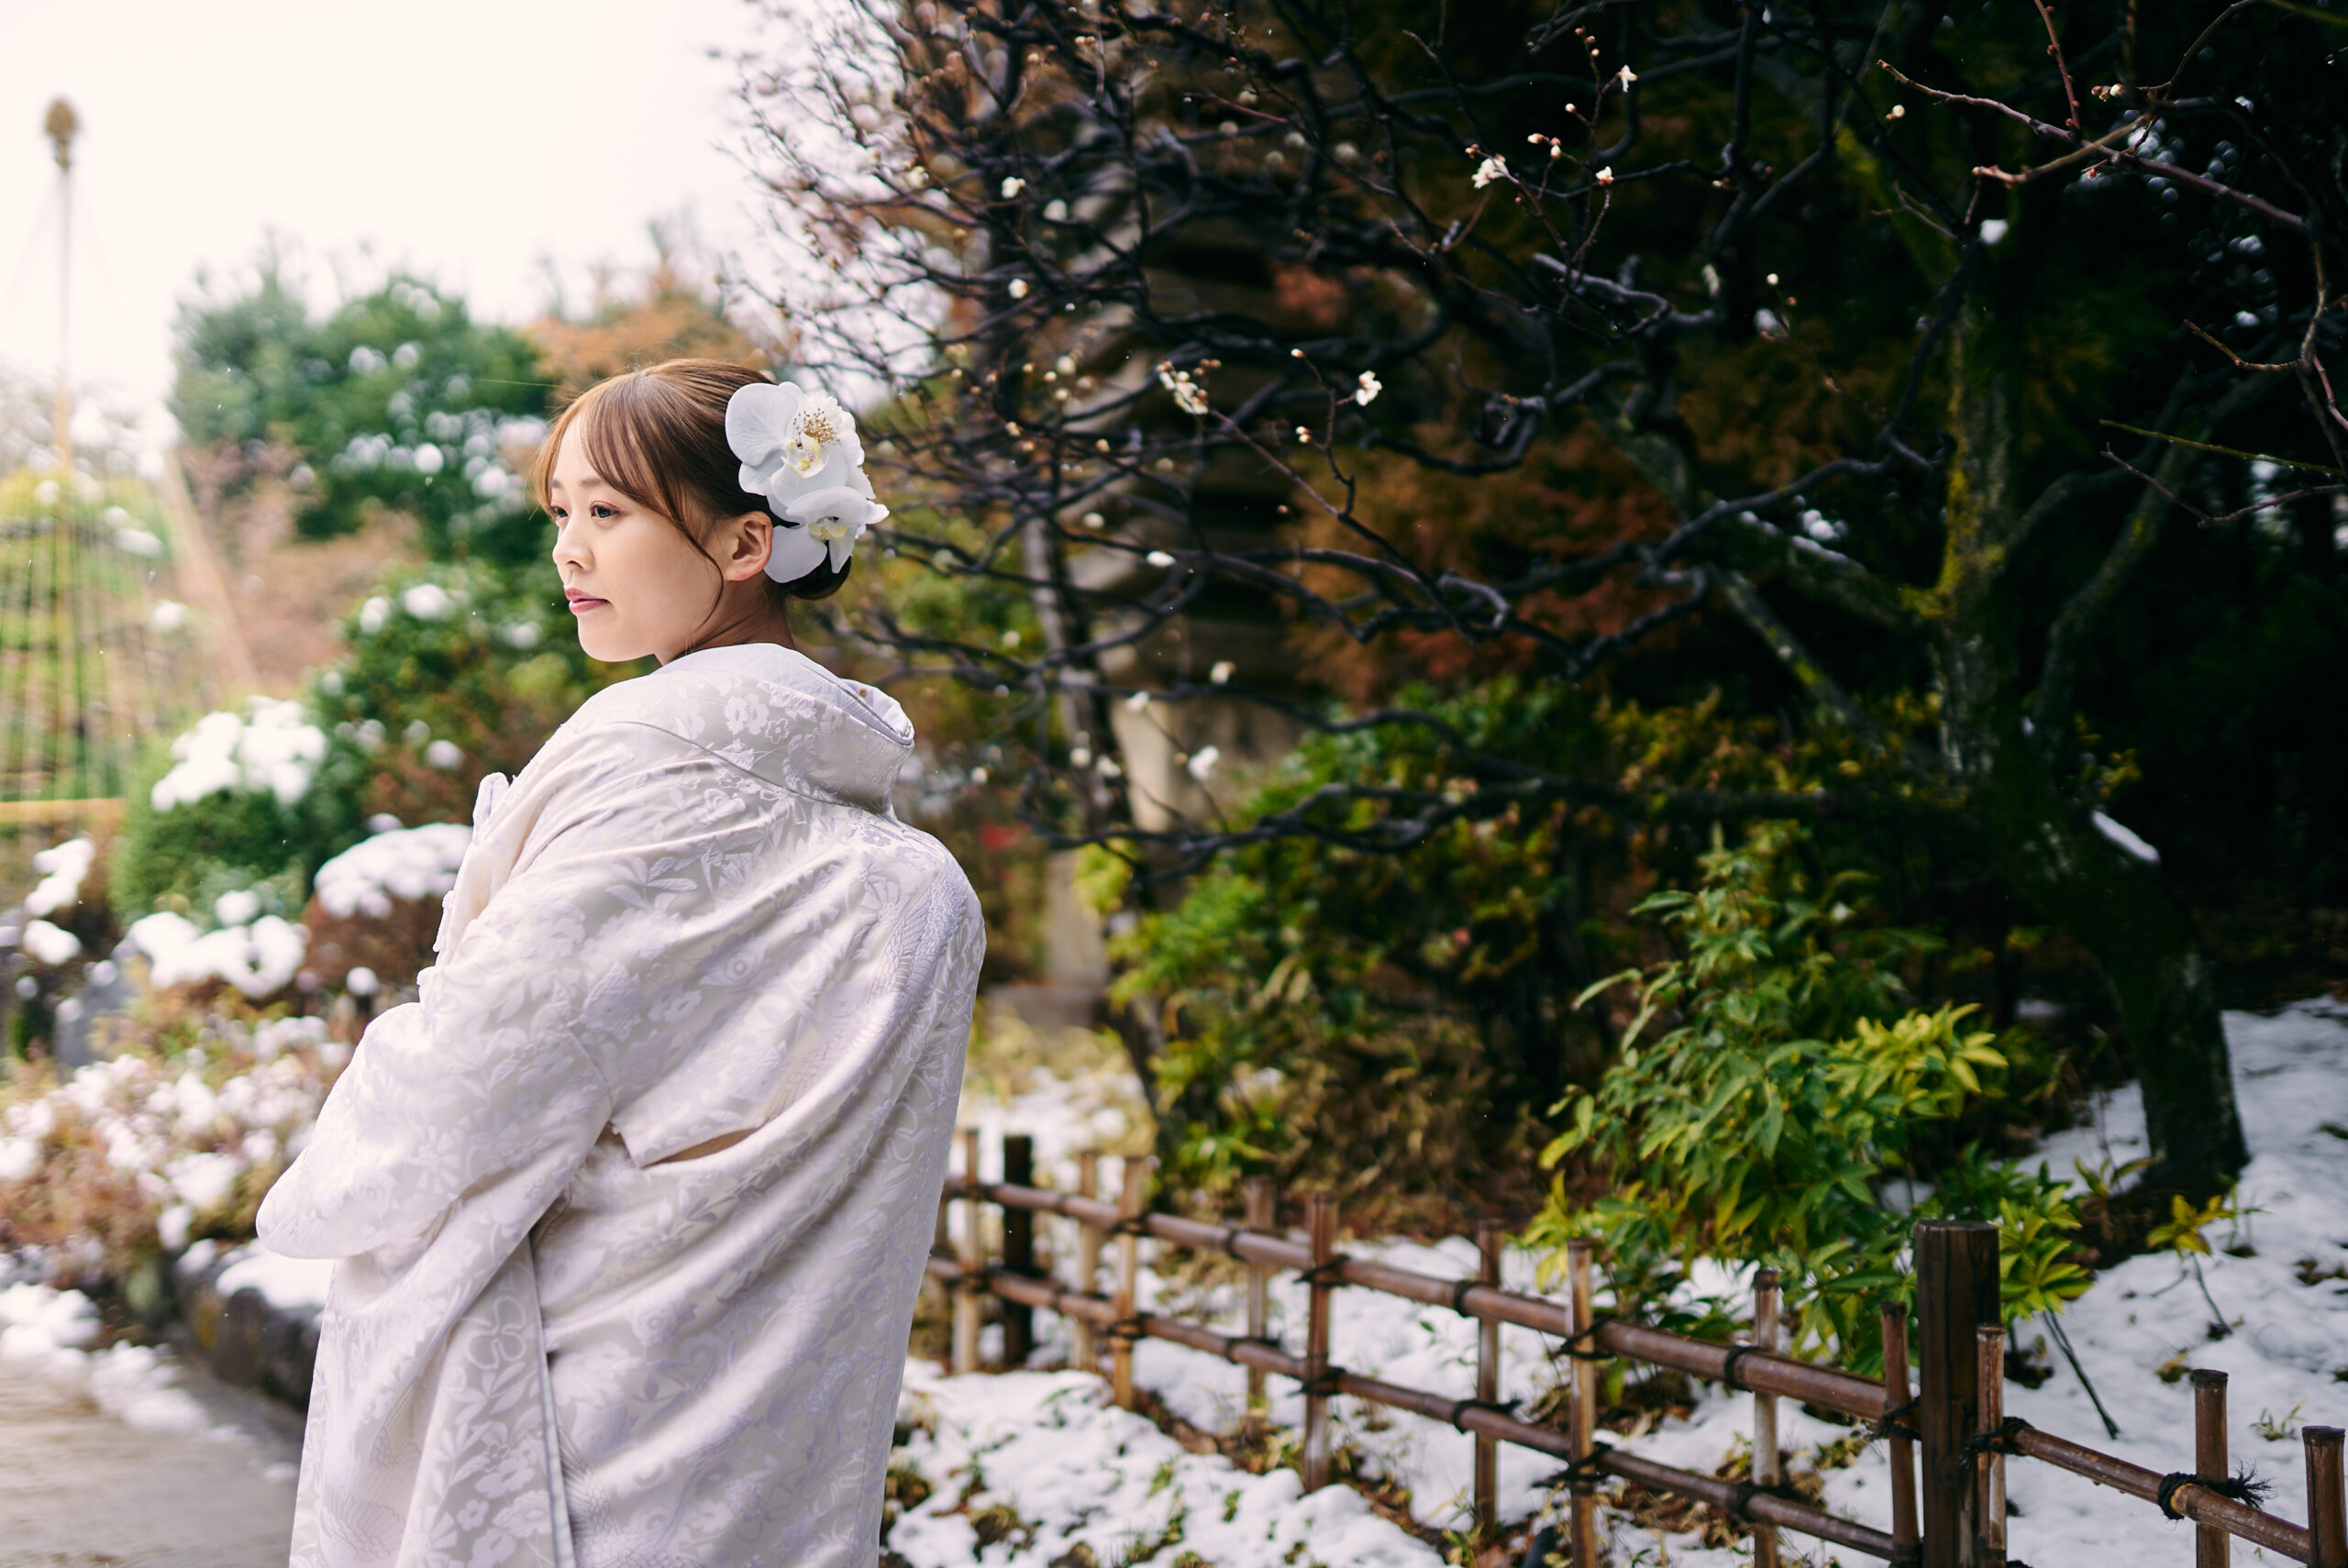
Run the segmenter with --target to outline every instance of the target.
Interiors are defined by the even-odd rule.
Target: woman
[[[559,533],[553,555],[586,652],[604,661],[655,657],[659,669],[590,698],[510,785],[492,778],[416,1001],[379,1016],[259,1220],[263,1242],[283,1254],[338,1258],[324,1321],[299,1486],[294,1564],[866,1567],[876,1560],[883,1479],[908,1327],[945,1170],[984,934],[967,880],[946,851],[892,814],[888,790],[911,755],[911,726],[889,697],[832,675],[792,647],[785,605],[839,587],[858,536],[879,515],[849,416],[830,400],[717,361],[679,360],[601,383],[561,414],[533,478]]]

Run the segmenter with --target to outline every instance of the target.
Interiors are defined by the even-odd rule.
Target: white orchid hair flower
[[[788,583],[828,563],[834,572],[844,569],[858,536],[889,512],[875,500],[852,415],[829,394],[788,381],[747,383],[730,397],[725,424],[728,444],[741,464],[739,481],[744,490],[764,496],[777,523],[767,574],[775,580]]]
[[[872,524],[888,515],[888,508],[849,486],[833,486],[797,498],[785,510],[781,519],[785,528],[777,535],[776,554],[782,553],[782,532],[804,528],[804,537],[827,554],[831,569],[836,572],[846,567],[856,539]],[[783,581],[804,573],[793,571],[787,577],[779,575],[770,557],[769,572]]]

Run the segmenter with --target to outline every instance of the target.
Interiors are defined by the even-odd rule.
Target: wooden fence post
[[[1308,1204],[1308,1232],[1312,1263],[1309,1287],[1302,1471],[1304,1490],[1315,1492],[1329,1483],[1332,1459],[1325,1385],[1330,1364],[1330,1320],[1334,1283],[1326,1277],[1326,1268],[1335,1256],[1337,1209],[1334,1194],[1313,1193]]]
[[[1886,1444],[1890,1473],[1894,1568],[1912,1568],[1921,1559],[1914,1466],[1914,1444],[1906,1437],[1892,1434]],[[1909,1367],[1908,1309],[1904,1303],[1888,1302],[1880,1309],[1885,1382],[1884,1419],[1911,1430],[1915,1428],[1915,1411],[1909,1409],[1912,1397]]]
[[[1272,1177],[1259,1175],[1248,1177],[1245,1186],[1245,1223],[1250,1231],[1272,1231],[1277,1224],[1277,1192]],[[1247,1266],[1246,1306],[1247,1336],[1261,1342],[1268,1335],[1268,1297],[1269,1268],[1251,1263]],[[1266,1399],[1266,1374],[1260,1367],[1250,1367],[1246,1374],[1249,1411],[1262,1408]]]
[[[1498,1487],[1497,1441],[1479,1433],[1474,1437],[1473,1501],[1477,1526],[1489,1532],[1498,1526],[1497,1500]],[[1495,1319],[1478,1320],[1478,1352],[1475,1399],[1489,1405],[1496,1404],[1499,1395],[1501,1326]],[[1496,1220],[1484,1220],[1478,1222],[1479,1282],[1490,1286],[1500,1285],[1503,1229]]]
[[[1569,1369],[1573,1384],[1569,1424],[1569,1444],[1574,1463],[1585,1463],[1592,1454],[1597,1419],[1599,1376],[1592,1330],[1595,1324],[1592,1264],[1595,1242],[1585,1238],[1567,1242],[1571,1327],[1578,1342]],[[1585,1478],[1573,1484],[1570,1509],[1572,1568],[1599,1568],[1594,1485]]]
[[[979,1366],[978,1343],[983,1297],[977,1277],[984,1263],[980,1232],[981,1205],[974,1193],[962,1198],[958,1258],[963,1271],[953,1294],[951,1368],[955,1375],[975,1372]],[[958,1134],[962,1152],[961,1169],[964,1182],[975,1185],[979,1179],[980,1130],[967,1127]]]
[[[1756,1486],[1773,1488],[1782,1484],[1781,1455],[1778,1442],[1777,1397],[1756,1391],[1753,1394],[1752,1479]],[[1779,1277],[1777,1270],[1763,1268],[1755,1275],[1752,1345],[1762,1353],[1773,1353],[1778,1349]],[[1755,1568],[1778,1568],[1779,1559],[1778,1537],[1774,1527],[1757,1520],[1752,1522]]]
[[[2004,1568],[2006,1558],[2006,1501],[2003,1455],[1992,1447],[1977,1456],[1977,1513],[1979,1539],[1978,1557],[1983,1568]],[[1976,1430],[1984,1437],[1995,1437],[2003,1424],[2002,1392],[2004,1375],[2005,1331],[2001,1323],[1992,1322],[1977,1327],[1977,1386],[1979,1401]]]
[[[2303,1427],[2301,1434],[2307,1472],[2310,1542],[2310,1568],[2348,1568],[2348,1503],[2343,1502],[2343,1432],[2339,1427]]]
[[[1103,1235],[1100,1226],[1080,1220],[1075,1258],[1074,1289],[1089,1296],[1096,1291]],[[1070,1321],[1070,1364],[1073,1368],[1096,1375],[1100,1372],[1099,1350],[1094,1324],[1080,1317]],[[1078,1154],[1078,1195],[1087,1199],[1099,1198],[1099,1151],[1086,1148]]]
[[[2195,1474],[2205,1482],[2222,1483],[2229,1478],[2227,1417],[2228,1374],[2211,1369],[2194,1369],[2190,1372],[2195,1419]],[[2197,1568],[2230,1568],[2230,1537],[2221,1527],[2209,1522],[2197,1523]]]
[[[1999,1321],[1999,1236],[1995,1226],[1977,1222],[1926,1221],[1914,1228],[1921,1394],[1918,1414],[1922,1474],[1922,1561],[1926,1568],[1980,1568],[1975,1479],[1964,1461],[1965,1441],[1974,1430],[1978,1406],[1978,1327]]]
[[[1002,1211],[1003,1242],[1003,1270],[1010,1275],[1031,1275],[1035,1273],[1035,1216],[1032,1210],[1006,1206]],[[1034,1347],[1032,1307],[1005,1301],[1000,1305],[1003,1331],[1002,1364],[1008,1371],[1024,1368]],[[1003,1162],[1002,1182],[1008,1186],[1031,1187],[1034,1181],[1032,1136],[1008,1133],[1002,1138]]]
[[[1124,1325],[1136,1316],[1140,1234],[1135,1222],[1142,1216],[1146,1182],[1156,1163],[1155,1158],[1128,1156],[1124,1160],[1119,1204],[1120,1221],[1118,1282],[1115,1297],[1115,1312],[1120,1324],[1112,1342],[1113,1398],[1121,1408],[1135,1408],[1134,1357],[1135,1335]]]

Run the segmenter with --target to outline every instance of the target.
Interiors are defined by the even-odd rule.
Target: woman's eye
[[[618,515],[617,509],[604,503],[598,503],[591,507],[591,514],[600,520],[607,520]]]

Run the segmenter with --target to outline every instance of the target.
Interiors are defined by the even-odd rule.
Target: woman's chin
[[[642,656],[642,650],[623,646],[624,640],[612,635],[609,628],[595,626],[582,620],[578,628],[581,649],[589,658],[604,663],[628,663]]]

